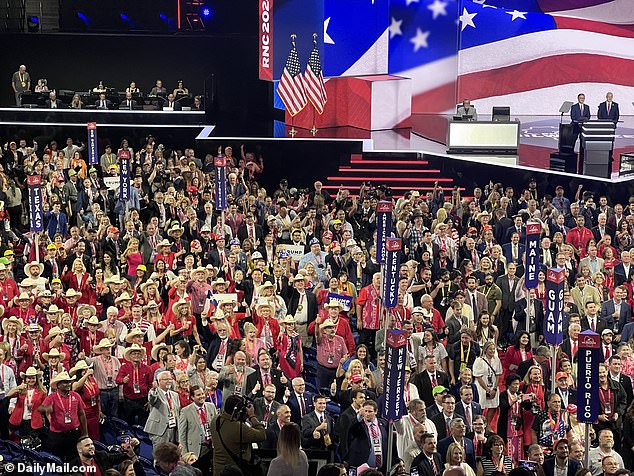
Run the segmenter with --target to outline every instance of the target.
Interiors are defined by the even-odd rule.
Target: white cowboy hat
[[[44,312],[48,314],[63,314],[64,312],[64,310],[59,308],[56,304],[51,304],[48,309],[47,308]]]
[[[124,291],[120,296],[115,299],[115,304],[119,305],[118,304],[123,301],[131,301],[132,299],[132,298],[128,293],[127,291]]]
[[[82,304],[77,307],[77,315],[79,316],[83,316],[83,312],[87,309],[91,312],[89,317],[96,316],[96,307],[88,304]]]
[[[52,339],[52,338],[65,333],[69,332],[69,330],[67,329],[63,329],[58,326],[53,326],[49,331],[46,337],[46,339]]]
[[[69,288],[64,295],[66,297],[81,297],[82,295],[82,293],[77,291],[73,288]]]
[[[24,324],[22,320],[15,316],[10,316],[10,317],[3,320],[2,323],[2,328],[6,336],[8,324],[12,323],[16,324],[18,328],[17,333],[20,334],[24,326]]]
[[[133,345],[125,349],[123,354],[125,359],[129,361],[129,354],[136,351],[142,352],[142,355],[146,353],[146,348],[137,344],[133,344]]]
[[[42,358],[47,361],[52,357],[59,357],[61,361],[65,360],[66,356],[67,355],[63,352],[59,352],[58,348],[54,348],[49,351],[51,352],[45,352],[42,354]]]
[[[22,378],[34,376],[37,377],[41,376],[43,372],[41,370],[37,370],[36,368],[32,366],[28,368],[26,372],[20,372],[20,375]]]
[[[35,261],[31,261],[33,262],[27,263],[24,267],[24,273],[30,278],[32,278],[32,274],[31,269],[33,267],[38,267],[40,272],[38,276],[40,276],[44,271],[44,264]]]
[[[100,322],[96,315],[94,315],[87,319],[84,319],[84,325],[100,325]]]
[[[147,281],[141,284],[141,291],[144,292],[150,286],[155,285],[153,286],[158,286],[158,283],[152,279],[148,279]]]
[[[74,376],[70,376],[68,372],[64,371],[55,376],[50,382],[51,385],[54,384],[61,382],[68,381],[73,381],[77,378]]]
[[[74,367],[70,368],[69,374],[72,375],[76,374],[78,371],[82,370],[86,370],[93,367],[93,363],[89,364],[84,360],[78,360]]]
[[[145,334],[141,329],[137,328],[134,328],[126,335],[125,340],[127,343],[131,343],[133,338],[137,336],[144,336]]]
[[[169,352],[171,352],[172,348],[172,346],[164,343],[161,343],[157,345],[152,347],[150,355],[151,355],[152,360],[157,361],[158,359],[158,354],[161,349],[165,349]]]
[[[99,342],[99,343],[93,346],[92,349],[93,351],[98,350],[104,349],[108,349],[114,346],[114,344],[107,338],[102,338]]]

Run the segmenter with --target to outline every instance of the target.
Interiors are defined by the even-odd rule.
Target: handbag
[[[255,476],[266,476],[267,471],[265,471],[261,458],[253,454],[250,462],[241,458],[231,450],[227,446],[222,437],[220,431],[220,418],[217,418],[216,423],[216,430],[221,443],[226,451],[240,469],[244,475]]]

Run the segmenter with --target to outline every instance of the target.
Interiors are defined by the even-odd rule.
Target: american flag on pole
[[[291,35],[291,48],[277,91],[285,106],[290,115],[294,116],[304,109],[307,104],[307,99],[301,72],[300,64],[294,40],[295,35]]]
[[[317,34],[313,34],[314,45],[303,77],[306,91],[308,98],[311,102],[319,114],[323,114],[324,108],[327,101],[327,94],[325,88],[323,74],[317,44]]]

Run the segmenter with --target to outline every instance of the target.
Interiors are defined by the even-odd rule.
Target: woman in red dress
[[[524,446],[529,446],[532,442],[532,427],[536,413],[541,410],[545,410],[545,389],[542,377],[542,371],[540,366],[535,365],[530,367],[521,385],[523,395],[530,395],[532,405],[530,409],[522,409],[523,423]]]
[[[100,401],[100,391],[97,383],[93,375],[92,364],[88,365],[85,360],[80,360],[69,372],[71,376],[76,375],[77,379],[72,385],[72,390],[79,393],[85,405],[85,412],[88,434],[92,440],[100,440],[99,420],[102,415]]]
[[[186,373],[180,373],[176,378],[176,386],[175,391],[179,394],[180,407],[181,409],[193,402],[193,400],[190,395],[190,383],[188,377]]]
[[[81,293],[78,300],[79,304],[92,304],[91,299],[94,295],[91,285],[93,279],[87,271],[85,266],[81,259],[75,259],[72,265],[72,269],[70,270],[63,276],[62,281],[67,289],[73,289]]]
[[[189,301],[182,299],[172,306],[173,316],[170,322],[175,327],[169,332],[173,342],[177,340],[182,339],[186,341],[192,345],[196,344],[202,347],[202,345],[196,326],[196,320],[192,313]]]
[[[47,392],[42,384],[42,371],[38,370],[34,367],[29,367],[26,371],[20,373],[23,383],[7,392],[6,397],[10,399],[17,395],[17,400],[13,411],[9,419],[9,423],[12,428],[19,430],[20,436],[25,436],[29,435],[38,436],[44,425],[42,414],[39,411],[39,407],[47,396]]]
[[[517,334],[515,344],[507,348],[507,350],[504,357],[503,364],[504,375],[507,376],[511,374],[516,373],[519,366],[522,362],[532,359],[532,350],[530,344],[530,336],[528,332],[523,331]]]
[[[279,343],[278,347],[279,355],[279,362],[280,368],[284,374],[288,379],[292,379],[301,376],[303,369],[303,357],[301,337],[296,330],[296,319],[292,316],[288,315],[283,319],[282,324],[283,330],[279,335]]]
[[[258,330],[258,337],[262,338],[265,344],[265,348],[268,350],[272,349],[276,349],[280,328],[279,322],[272,317],[273,308],[269,303],[262,303],[257,305],[256,310],[253,316],[253,322],[256,326]]]
[[[23,322],[15,316],[8,317],[10,318],[5,318],[2,322],[3,335],[0,338],[0,342],[6,342],[10,350],[7,356],[5,363],[7,365],[13,370],[15,376],[18,374],[18,369],[19,363],[17,359],[21,360],[22,358],[18,352],[26,343],[25,337],[20,336],[23,328]]]

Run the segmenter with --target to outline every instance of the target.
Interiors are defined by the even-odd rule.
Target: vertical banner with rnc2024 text
[[[404,330],[386,330],[386,359],[384,380],[385,398],[384,417],[389,420],[394,421],[402,417],[405,413],[404,388],[405,366],[407,350],[407,336]]]
[[[546,291],[547,295],[546,300],[546,309],[544,319],[543,331],[545,340],[549,345],[557,346],[561,344],[563,340],[563,318],[564,298],[565,270],[561,268],[551,268],[547,270]]]
[[[376,213],[377,233],[376,256],[377,262],[381,264],[385,263],[386,256],[387,252],[385,246],[386,239],[390,236],[392,229],[392,212],[393,206],[392,202],[384,201],[380,201],[377,205]]]
[[[526,228],[525,259],[525,287],[528,289],[535,289],[538,285],[538,273],[540,269],[540,246],[541,224],[537,223],[527,223]]]
[[[600,356],[601,337],[596,333],[588,330],[579,334],[578,340],[579,344],[577,356],[578,375],[577,390],[578,395],[577,400],[577,417],[579,421],[589,424],[595,423],[599,415],[600,408],[599,385],[598,379]]]
[[[98,153],[97,130],[97,124],[94,122],[90,122],[87,125],[88,145],[87,143],[88,152],[89,164],[93,165],[98,163]]]
[[[44,219],[42,204],[43,201],[42,196],[42,190],[41,175],[32,175],[27,177],[28,190],[29,194],[30,222],[30,230],[33,232],[39,232],[43,231],[44,227],[43,225]]]
[[[384,302],[384,306],[391,309],[396,307],[398,303],[398,289],[400,258],[400,252],[402,245],[402,240],[399,238],[393,238],[391,237],[386,239],[385,246],[386,251],[384,283],[383,296]]]

